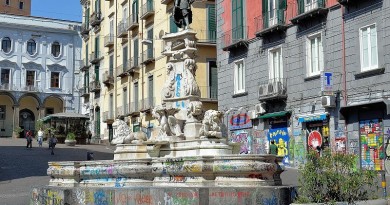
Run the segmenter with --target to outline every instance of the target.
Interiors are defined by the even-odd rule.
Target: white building
[[[79,32],[81,23],[77,22],[43,18],[39,17],[31,17],[0,14],[0,129],[0,137],[12,136],[13,128],[19,126],[25,130],[35,130],[35,121],[49,114],[64,112],[86,113],[87,111],[83,110],[80,96],[78,91],[80,87],[79,66],[81,55],[82,40]]]

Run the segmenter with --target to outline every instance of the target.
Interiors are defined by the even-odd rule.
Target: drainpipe
[[[146,68],[146,65],[142,64],[141,68],[145,68],[145,69],[141,69],[140,73],[142,77],[141,78],[141,95],[142,103],[141,107],[144,108],[144,75],[147,74],[142,72],[147,69]],[[141,41],[143,40],[143,36],[144,30],[143,26],[143,22],[141,19],[141,31],[140,33]],[[141,43],[141,61],[143,61],[144,54],[144,50],[142,42]],[[141,0],[141,14],[144,5],[143,4],[143,0]],[[142,118],[140,118],[140,123],[139,121],[140,127],[140,131],[142,127]]]

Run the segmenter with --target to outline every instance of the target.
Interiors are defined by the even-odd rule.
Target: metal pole
[[[382,180],[381,185],[382,185],[383,193],[383,198],[386,198],[387,197],[386,184],[386,180],[385,171],[380,171],[381,176]]]

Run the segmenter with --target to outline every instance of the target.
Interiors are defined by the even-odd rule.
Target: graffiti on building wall
[[[247,130],[239,130],[231,132],[231,141],[241,143],[240,154],[247,154],[252,153],[252,136],[250,136]]]
[[[295,167],[299,167],[301,165],[305,163],[306,155],[306,139],[305,134],[302,130],[301,132],[294,132],[294,141],[293,156],[293,162]]]
[[[275,141],[275,145],[277,145],[278,149],[278,156],[283,156],[283,163],[287,165],[289,164],[289,155],[288,150],[289,140],[288,129],[285,127],[283,128],[269,129],[268,134],[268,139],[269,141],[273,140]]]
[[[268,152],[268,144],[267,135],[267,131],[261,130],[254,130],[252,131],[253,141],[253,149],[252,153],[255,154],[267,154]]]
[[[382,125],[381,120],[377,119],[373,119],[371,120],[364,120],[359,122],[360,139],[361,153],[361,162],[362,168],[366,169],[375,170],[384,170],[384,147]]]
[[[385,159],[384,163],[386,172],[386,174],[390,174],[390,145],[389,147],[390,143],[390,128],[386,128],[388,129],[386,130],[384,135],[385,139]]]

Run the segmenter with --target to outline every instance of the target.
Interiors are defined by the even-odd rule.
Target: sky
[[[58,19],[76,21],[81,22],[82,18],[82,14],[80,0],[31,0],[32,4],[31,9],[31,16],[35,16]]]

